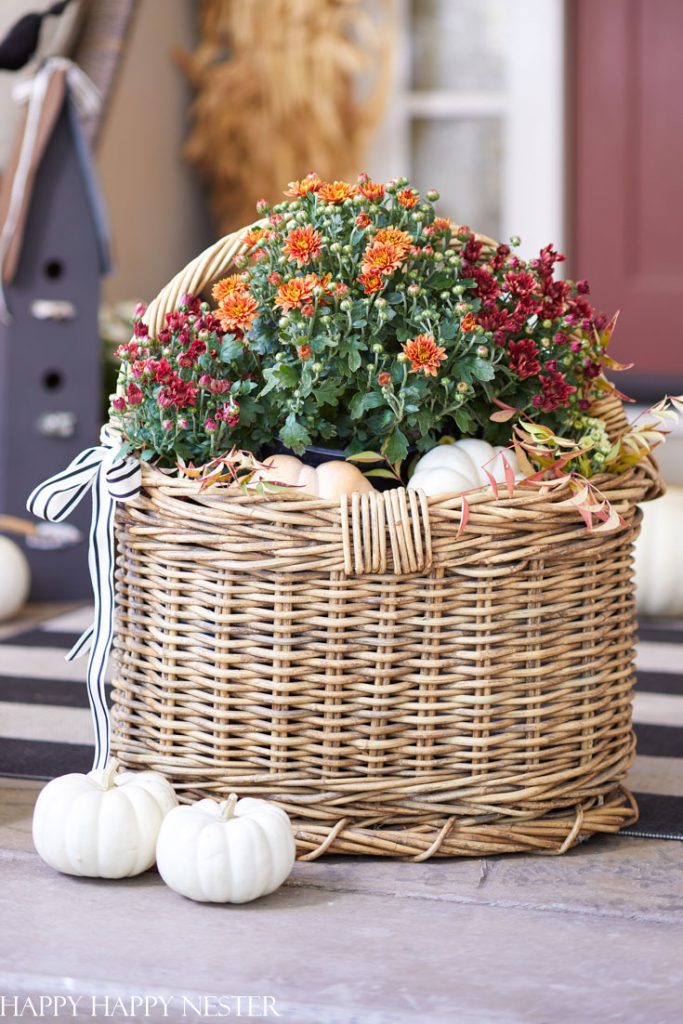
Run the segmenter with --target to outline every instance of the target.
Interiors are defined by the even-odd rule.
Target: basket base
[[[596,833],[614,833],[638,820],[638,805],[629,790],[620,784],[605,798],[587,800],[572,807],[550,812],[541,817],[525,819],[510,817],[487,823],[453,817],[436,821],[433,825],[365,828],[351,825],[347,819],[342,819],[331,828],[293,820],[298,856],[299,860],[313,860],[325,854],[344,854],[397,857],[419,862],[435,857],[479,857],[505,853],[525,853],[560,855]]]

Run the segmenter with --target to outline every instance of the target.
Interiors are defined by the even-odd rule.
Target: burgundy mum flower
[[[523,339],[519,341],[510,341],[508,345],[509,359],[508,364],[513,371],[522,379],[538,375],[541,369],[541,365],[537,358],[539,349],[530,339]]]
[[[564,374],[558,372],[540,376],[542,387],[542,393],[534,397],[533,405],[545,412],[552,412],[558,408],[569,405],[569,396],[577,390],[575,386],[567,384]]]
[[[532,294],[536,288],[536,281],[532,274],[527,271],[511,271],[505,274],[504,279],[505,286],[511,295],[524,298]]]
[[[127,400],[129,405],[138,405],[142,403],[144,396],[144,394],[140,387],[133,382],[130,382],[127,389]]]

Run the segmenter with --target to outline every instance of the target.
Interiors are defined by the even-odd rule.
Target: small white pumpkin
[[[296,486],[301,492],[329,500],[335,500],[342,495],[356,492],[367,493],[374,490],[371,483],[356,466],[341,460],[328,461],[315,468],[305,464],[295,456],[285,455],[275,455],[267,458],[264,463],[266,470],[259,472],[260,479],[269,479],[288,486]]]
[[[152,772],[118,772],[118,762],[113,758],[104,769],[94,770],[87,774],[73,773],[56,778],[47,784],[39,795],[33,815],[33,842],[40,857],[50,866],[65,874],[105,878],[131,877],[147,870],[154,864],[157,838],[163,818],[178,802],[172,786],[162,775]]]
[[[11,619],[19,612],[26,602],[30,586],[30,573],[28,561],[20,548],[12,541],[6,537],[0,535],[0,622]]]
[[[669,487],[664,496],[643,506],[643,520],[640,534],[635,544],[635,570],[637,605],[641,614],[652,616],[683,615],[683,549],[681,545],[681,534],[683,530],[683,487]]]
[[[498,484],[505,482],[505,460],[511,468],[517,480],[522,478],[515,453],[500,446],[495,447],[480,439],[465,439],[449,444],[438,444],[419,459],[408,484],[409,489],[422,490],[428,497],[448,493],[459,493],[491,485],[486,470]]]
[[[244,903],[273,892],[283,883],[290,873],[295,859],[295,845],[290,822],[286,812],[276,805],[267,801],[250,798],[239,800],[233,793],[228,800],[220,803],[206,798],[190,806],[179,806],[166,817],[161,828],[157,845],[157,864],[160,875],[169,887],[180,894],[196,901],[223,903]]]

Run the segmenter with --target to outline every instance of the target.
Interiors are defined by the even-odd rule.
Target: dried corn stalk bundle
[[[362,166],[364,147],[381,114],[388,87],[393,47],[392,0],[380,0],[371,6],[361,0],[202,0],[200,7],[201,40],[195,52],[179,54],[179,60],[197,94],[192,107],[193,126],[185,149],[186,158],[198,169],[209,189],[214,216],[223,230],[252,219],[257,198],[278,199],[282,181],[300,178],[313,168],[324,178],[332,179],[357,173]]]

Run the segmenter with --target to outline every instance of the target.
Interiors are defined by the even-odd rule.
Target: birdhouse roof
[[[40,109],[31,153],[27,154],[24,146],[27,130],[28,110],[23,111],[18,134],[11,157],[0,184],[0,237],[11,232],[11,236],[0,249],[0,278],[3,284],[11,283],[14,278],[21,254],[32,195],[38,171],[49,149],[50,141],[64,111],[82,174],[83,187],[92,216],[97,238],[100,272],[105,273],[110,270],[110,252],[108,226],[89,147],[83,133],[77,109],[70,95],[65,71],[58,68],[51,75]],[[14,194],[24,180],[20,206]],[[12,215],[13,225],[8,224],[8,216],[14,204],[15,209]]]

